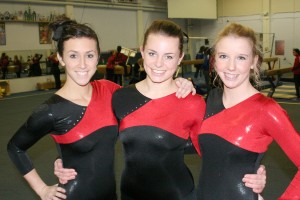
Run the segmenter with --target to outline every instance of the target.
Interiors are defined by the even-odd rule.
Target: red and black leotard
[[[184,162],[184,154],[185,146],[190,137],[190,134],[196,134],[199,132],[205,109],[205,103],[202,97],[198,95],[194,96],[190,95],[184,99],[178,99],[174,93],[158,99],[150,99],[144,96],[132,85],[132,86],[118,90],[113,94],[113,106],[116,116],[120,122],[119,129],[120,139],[122,143],[125,157],[125,168],[122,175],[121,182],[121,200],[196,200],[193,177]]]
[[[78,174],[75,179],[62,186],[66,189],[67,198],[73,200],[81,200],[85,199],[92,200],[100,200],[98,199],[112,200],[116,200],[116,188],[114,172],[114,148],[118,130],[117,126],[117,122],[112,111],[111,100],[113,92],[120,86],[105,80],[92,82],[93,89],[91,101],[87,107],[75,104],[57,95],[54,95],[36,109],[21,128],[17,132],[9,142],[8,147],[9,156],[23,175],[27,174],[34,168],[32,162],[25,151],[28,149],[44,136],[50,133],[53,138],[58,144],[58,150],[63,162],[65,168],[72,168],[76,170]]]
[[[273,99],[266,97],[261,94],[256,94],[234,106],[228,109],[224,108],[222,101],[222,90],[216,89],[210,92],[207,101],[207,109],[199,137],[200,150],[203,158],[203,164],[198,187],[198,200],[237,200],[235,199],[251,200],[258,199],[257,194],[253,193],[251,189],[246,187],[242,181],[244,174],[255,174],[264,152],[266,152],[269,145],[273,139],[277,142],[294,164],[300,169],[300,136],[294,128],[289,118],[286,113]],[[296,176],[280,199],[300,199],[300,173],[299,170]]]

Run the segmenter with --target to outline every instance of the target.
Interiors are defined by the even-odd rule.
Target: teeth
[[[158,70],[153,70],[153,72],[157,74],[161,74],[165,72],[164,71]]]
[[[237,78],[238,76],[239,75],[235,74],[224,73],[225,77],[230,80],[233,80]]]
[[[88,73],[84,71],[82,72],[77,72],[77,74],[82,75],[86,75]]]

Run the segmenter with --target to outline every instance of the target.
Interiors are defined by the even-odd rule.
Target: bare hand
[[[65,193],[65,189],[64,189],[60,187],[59,188],[57,183],[56,185],[50,186],[45,186],[43,187],[41,192],[40,194],[40,198],[43,200],[55,200],[66,199],[66,195],[63,193]]]
[[[63,164],[61,159],[57,159],[54,163],[54,173],[58,178],[60,183],[62,184],[66,184],[69,180],[74,180],[77,174],[77,172],[73,169],[63,168]]]
[[[242,180],[245,184],[246,187],[252,188],[253,192],[258,193],[258,194],[262,192],[265,187],[266,183],[266,173],[265,166],[261,165],[257,171],[257,174],[246,174]]]
[[[193,83],[190,81],[186,79],[182,78],[176,78],[175,81],[178,88],[177,93],[176,91],[176,96],[179,98],[184,98],[191,93],[194,95],[196,94],[196,89],[194,87]]]

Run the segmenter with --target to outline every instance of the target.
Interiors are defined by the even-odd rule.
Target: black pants
[[[55,88],[57,89],[61,88],[60,72],[60,69],[57,67],[53,67],[52,69],[52,73],[54,77],[55,81]]]
[[[3,65],[1,69],[2,71],[2,79],[6,79],[7,71],[8,73],[8,68],[7,67],[3,67]]]
[[[106,68],[106,79],[111,81],[114,82],[114,69]]]
[[[296,92],[297,98],[300,98],[300,92],[299,94],[300,84],[300,74],[294,74],[294,79]]]

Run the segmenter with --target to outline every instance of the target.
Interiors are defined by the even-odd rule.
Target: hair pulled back
[[[57,47],[57,51],[61,57],[62,55],[63,57],[64,43],[64,42],[72,38],[87,38],[96,40],[97,46],[98,55],[100,55],[100,50],[98,37],[94,30],[85,24],[81,24],[76,22],[75,20],[71,20],[67,18],[63,18],[49,24],[49,27],[53,32],[52,40],[56,42]]]
[[[263,60],[262,51],[260,46],[257,41],[257,37],[253,29],[250,28],[246,26],[236,23],[231,23],[225,27],[218,35],[213,46],[212,57],[213,61],[211,62],[215,64],[214,58],[215,60],[215,51],[216,47],[220,40],[224,38],[225,37],[232,36],[244,38],[248,39],[252,47],[252,51],[253,57],[258,56],[258,61],[254,67],[250,74],[250,80],[253,85],[254,86],[258,88],[259,87],[260,77],[260,68]],[[212,83],[216,86],[223,86],[223,84],[221,80],[217,75]]]
[[[161,34],[172,37],[179,38],[179,48],[181,56],[183,52],[184,34],[182,30],[181,30],[180,26],[173,22],[168,20],[155,20],[146,31],[144,35],[143,46],[144,47],[145,47],[149,35],[152,34]]]

